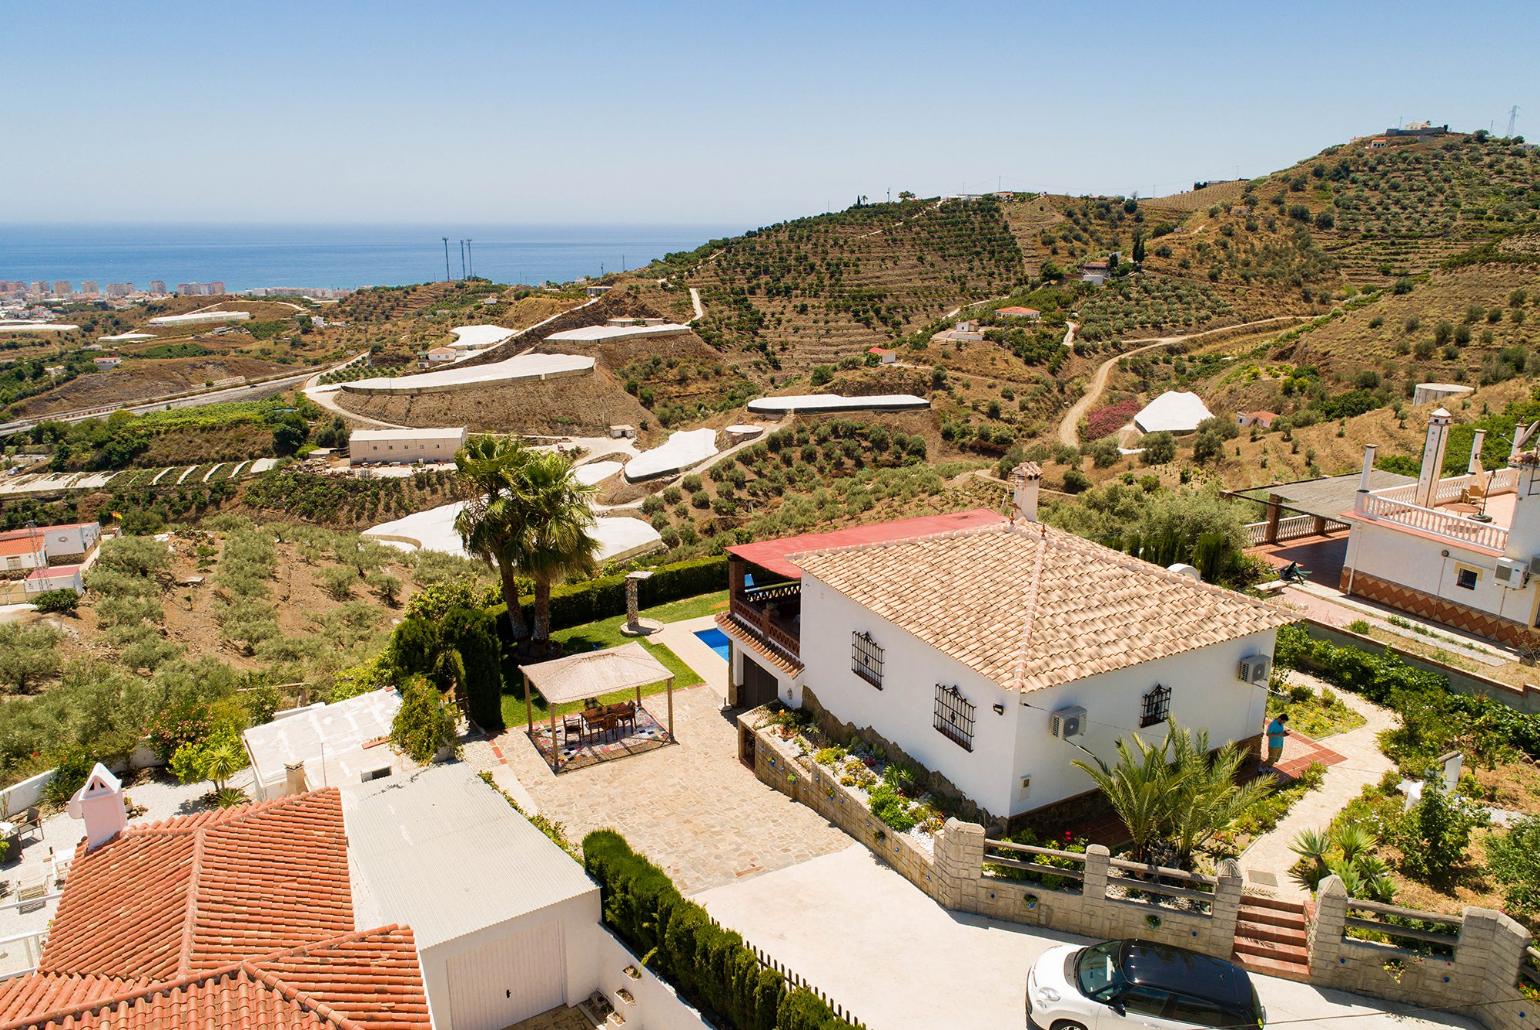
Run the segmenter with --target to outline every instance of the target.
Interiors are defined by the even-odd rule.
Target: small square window
[[[1478,581],[1479,575],[1476,570],[1462,567],[1457,569],[1456,584],[1457,586],[1464,589],[1474,590]]]
[[[1169,714],[1171,690],[1168,686],[1158,684],[1142,697],[1142,706],[1140,726],[1147,727],[1167,721]]]

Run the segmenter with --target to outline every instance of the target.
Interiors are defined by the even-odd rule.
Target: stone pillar
[[[1264,538],[1265,544],[1273,544],[1277,542],[1279,531],[1279,524],[1281,517],[1282,497],[1277,494],[1270,494],[1267,501],[1266,518],[1266,524]]]
[[[1232,859],[1225,859],[1218,867],[1217,885],[1211,907],[1212,929],[1205,950],[1210,954],[1225,958],[1229,957],[1233,950],[1236,928],[1243,891],[1243,876],[1239,865]]]
[[[662,628],[660,623],[650,619],[642,619],[639,614],[639,584],[654,575],[650,570],[637,570],[626,575],[625,582],[627,618],[620,630],[625,636],[643,636],[656,632]]]
[[[934,843],[934,897],[943,907],[963,911],[978,911],[985,847],[985,830],[981,825],[949,818]]]
[[[1493,910],[1468,906],[1464,911],[1449,987],[1451,996],[1473,1005],[1512,995],[1519,981],[1520,969],[1531,939],[1529,933],[1511,917]]]
[[[1315,919],[1309,924],[1309,965],[1314,977],[1320,977],[1329,982],[1335,982],[1341,977],[1337,973],[1338,961],[1341,954],[1346,915],[1347,892],[1340,878],[1333,874],[1321,881],[1317,890]]]
[[[1084,877],[1082,883],[1084,900],[1093,904],[1099,904],[1106,899],[1107,879],[1110,867],[1110,852],[1104,845],[1094,844],[1087,848],[1084,867]]]

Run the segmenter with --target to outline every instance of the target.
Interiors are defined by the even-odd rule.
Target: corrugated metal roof
[[[414,441],[436,439],[459,439],[465,437],[467,430],[463,427],[388,429],[356,429],[350,435],[350,441]]]
[[[345,790],[344,814],[353,874],[354,902],[360,925],[394,922],[411,925],[421,950],[600,889],[576,861],[534,827],[464,763],[431,766],[411,775],[352,786]]]

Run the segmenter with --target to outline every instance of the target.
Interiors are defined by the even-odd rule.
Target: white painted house
[[[460,448],[464,446],[467,434],[465,427],[448,428],[419,428],[354,430],[349,436],[349,463],[356,464],[369,462],[410,464],[419,462],[428,463],[451,463]]]
[[[40,544],[49,562],[75,562],[84,558],[101,540],[101,528],[99,522],[91,521],[11,530],[0,533],[0,542],[9,542],[21,540],[33,541]]]
[[[1430,416],[1417,482],[1372,490],[1370,478],[1376,447],[1366,447],[1359,489],[1352,508],[1339,517],[1352,525],[1339,584],[1340,590],[1511,644],[1533,643],[1540,620],[1540,451],[1524,449],[1540,422],[1517,433],[1505,468],[1487,471],[1481,462],[1484,432],[1475,432],[1465,474],[1449,477],[1442,473],[1453,416],[1441,407]]]
[[[1029,463],[1014,473],[1014,519],[984,510],[730,548],[730,610],[718,620],[732,641],[730,698],[740,704],[761,704],[774,694],[793,708],[812,701],[843,723],[881,735],[926,769],[940,774],[993,818],[1004,820],[1093,790],[1092,780],[1072,762],[1089,754],[1112,762],[1117,741],[1131,733],[1162,737],[1171,719],[1208,734],[1211,746],[1254,738],[1262,729],[1275,631],[1296,616],[1252,598],[1169,571],[1037,522],[1038,469]]]

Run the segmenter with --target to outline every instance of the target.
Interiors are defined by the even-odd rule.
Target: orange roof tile
[[[333,789],[132,827],[115,840],[76,857],[39,966],[41,972],[168,980],[217,969],[240,959],[315,942],[353,929],[353,911],[340,794]]]
[[[343,934],[306,947],[243,960],[206,972],[155,983],[130,983],[109,978],[83,978],[42,972],[0,984],[0,1030],[25,1027],[52,1030],[89,1026],[107,1030],[156,1030],[175,1027],[242,1028],[297,1030],[301,1028],[350,1028],[354,1030],[417,1030],[431,1026],[414,939],[410,929],[388,926],[375,930]]]

